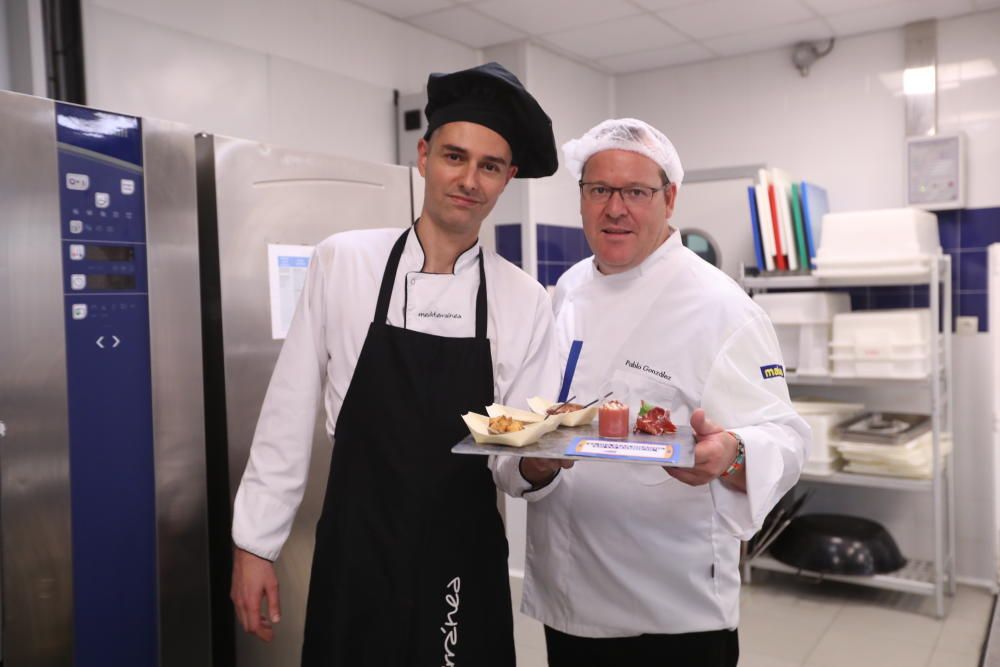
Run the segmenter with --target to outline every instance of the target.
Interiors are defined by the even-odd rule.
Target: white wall
[[[438,37],[344,0],[289,0],[281,3],[270,0],[174,0],[168,3],[157,0],[85,0],[85,9],[99,7],[222,43],[277,56],[387,88],[409,92],[420,90],[429,71],[447,71],[477,64],[477,52],[456,42]]]
[[[801,77],[783,49],[621,77],[617,81],[617,110],[620,115],[644,119],[665,132],[675,145],[687,170],[759,163],[780,166],[801,177],[824,185],[831,193],[831,205],[836,209],[873,208],[899,205],[903,195],[902,139],[904,135],[903,102],[882,83],[879,74],[900,71],[903,63],[903,33],[896,31],[841,40],[829,56],[816,64],[808,78]]]
[[[788,50],[777,50],[618,77],[617,82],[617,114],[645,119],[666,132],[675,143],[687,169],[696,169],[766,162],[828,187],[834,211],[902,206],[904,202],[904,106],[901,90],[904,55],[901,28],[839,40],[831,54],[815,64],[805,79],[792,67]],[[941,132],[963,130],[970,138],[968,207],[1000,206],[1000,189],[995,186],[995,169],[1000,159],[1000,79],[996,76],[958,81],[960,77],[976,76],[985,60],[1000,69],[1000,10],[938,22],[938,52],[943,82],[939,97],[939,123]]]
[[[687,170],[764,162],[826,186],[834,211],[903,206],[905,114],[902,93],[903,33],[900,29],[841,39],[831,54],[814,65],[808,78],[801,77],[791,64],[788,50],[777,50],[619,77],[616,81],[618,115],[643,118],[665,131],[676,145]],[[996,174],[1000,163],[1000,29],[1000,10],[938,22],[939,96],[939,131],[963,131],[967,137],[968,208],[1000,206]],[[992,378],[981,372],[988,334],[978,334],[954,338],[956,468],[957,566],[960,577],[995,583],[997,569],[996,522],[989,497],[994,486],[992,466],[982,464],[993,460],[991,415]],[[820,491],[813,508],[863,513],[885,521],[910,556],[927,559],[932,554],[930,504],[905,494],[816,486]],[[678,211],[685,206],[682,190]]]
[[[997,176],[1000,165],[1000,54],[1000,10],[941,22],[938,33],[938,50],[940,67],[939,113],[939,131],[944,132],[961,131],[967,136],[967,208],[1000,207],[1000,189]],[[992,76],[981,76],[992,70]]]
[[[614,115],[614,77],[603,74],[534,45],[527,45],[528,79],[526,85],[552,119],[555,138],[559,154],[560,167],[553,177],[529,182],[531,215],[535,224],[547,224],[574,227],[581,227],[577,181],[562,165],[561,145],[580,136],[596,124]]]
[[[219,0],[163,2],[151,0],[87,0],[84,4],[84,35],[88,104],[112,110],[179,121],[207,131],[260,140],[298,149],[326,152],[374,161],[395,162],[393,88],[406,92],[423,88],[428,73],[472,66],[479,62],[479,52],[421,31],[367,9],[337,0],[295,0],[284,2]]]

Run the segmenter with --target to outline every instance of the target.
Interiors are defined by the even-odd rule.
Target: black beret
[[[535,178],[553,175],[558,166],[557,155],[551,120],[514,74],[494,61],[484,65],[448,74],[430,74],[427,86],[428,102],[425,109],[428,125],[424,138],[428,140],[437,128],[447,123],[459,121],[471,122],[485,126],[501,135],[511,147],[513,164],[518,166],[517,178]]]

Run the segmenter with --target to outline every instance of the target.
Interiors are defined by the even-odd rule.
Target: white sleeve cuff
[[[267,493],[259,490],[250,490],[244,479],[237,492],[234,504],[232,532],[232,540],[236,546],[257,556],[272,561],[276,560],[290,532],[296,508],[291,508]]]
[[[746,493],[729,487],[719,479],[713,480],[710,485],[716,511],[728,531],[743,540],[748,540],[759,530],[767,514],[780,497],[776,492],[785,474],[785,462],[779,447],[757,426],[731,430],[744,440],[746,451]]]
[[[520,457],[512,456],[490,456],[490,464],[496,485],[509,496],[516,498],[522,498],[530,502],[544,498],[558,485],[562,472],[557,473],[554,479],[545,486],[535,491],[531,491],[532,485],[521,475],[519,467]]]

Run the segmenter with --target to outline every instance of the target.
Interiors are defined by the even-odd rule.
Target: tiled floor
[[[932,599],[830,582],[812,584],[784,575],[755,572],[753,585],[744,587],[741,600],[740,642],[742,667],[977,667],[991,614],[993,596],[982,589],[960,586],[955,597],[947,600],[948,615],[942,621],[932,617]],[[543,631],[539,623],[518,613],[521,589],[520,579],[511,579],[515,610],[515,634],[519,667],[546,667]]]

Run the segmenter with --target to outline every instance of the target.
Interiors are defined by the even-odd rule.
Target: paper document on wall
[[[314,251],[315,246],[268,244],[268,266],[272,338],[278,340],[286,338],[288,330],[306,279],[309,262]]]

